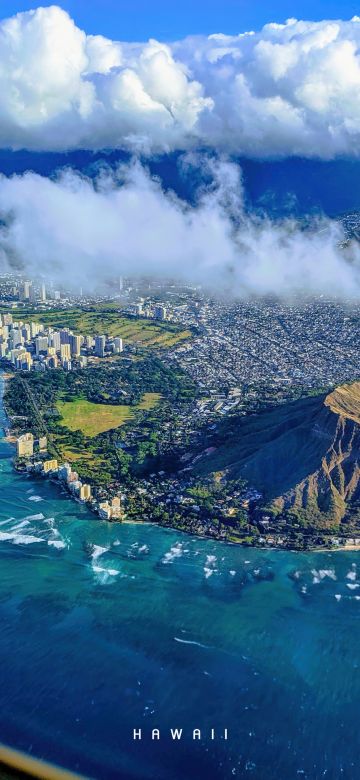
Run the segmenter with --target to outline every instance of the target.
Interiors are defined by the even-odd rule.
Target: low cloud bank
[[[74,287],[93,289],[109,277],[146,274],[200,283],[218,291],[241,296],[270,293],[285,296],[300,293],[358,296],[360,292],[360,254],[356,243],[345,250],[339,247],[344,235],[339,224],[328,220],[314,222],[305,229],[292,220],[276,222],[246,213],[240,170],[235,164],[191,154],[184,157],[182,164],[188,176],[194,171],[206,173],[207,185],[198,190],[197,204],[191,206],[172,193],[164,191],[159,181],[137,162],[119,167],[115,172],[105,169],[93,181],[72,170],[64,170],[55,181],[32,173],[0,179],[0,258],[2,269],[21,268],[29,275],[42,275]]]

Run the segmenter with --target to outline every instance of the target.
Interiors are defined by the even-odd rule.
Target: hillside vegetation
[[[341,522],[352,522],[360,520],[360,382],[338,387],[330,394],[303,399],[245,419],[235,427],[229,440],[223,444],[209,457],[197,463],[197,473],[202,474],[224,470],[230,478],[243,477],[263,494],[264,508],[273,515],[285,515],[289,513],[298,517],[300,522],[321,528],[338,527]]]

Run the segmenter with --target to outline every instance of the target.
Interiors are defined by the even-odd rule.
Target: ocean
[[[358,778],[360,774],[359,746],[360,654],[360,560],[357,552],[303,553],[249,549],[196,538],[145,524],[111,524],[100,520],[49,482],[17,475],[12,468],[13,446],[0,439],[0,741],[83,774],[100,779],[173,780],[248,778],[269,780]],[[183,729],[181,740],[172,741],[169,728]],[[160,740],[151,740],[151,729],[160,729]],[[201,729],[201,740],[192,740],[192,729]],[[141,730],[142,739],[133,740],[133,729]],[[5,421],[1,405],[0,423]]]

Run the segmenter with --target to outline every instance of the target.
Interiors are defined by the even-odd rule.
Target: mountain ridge
[[[262,509],[274,517],[291,514],[304,524],[319,528],[337,528],[343,523],[351,523],[360,518],[360,381],[338,387],[330,393],[302,399],[268,411],[256,417],[249,417],[239,424],[229,445],[224,444],[198,468],[201,473],[222,469],[230,478],[239,477],[245,478],[251,486],[259,490],[263,495]]]

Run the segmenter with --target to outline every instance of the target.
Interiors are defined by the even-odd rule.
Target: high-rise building
[[[25,351],[20,354],[16,359],[15,365],[17,369],[30,371],[33,365],[33,361],[32,356],[29,352]]]
[[[119,496],[117,496],[112,499],[111,504],[111,514],[112,518],[116,519],[120,519],[121,515],[122,515],[121,504],[121,500]]]
[[[19,346],[22,346],[24,342],[24,338],[20,329],[18,328],[13,328],[11,331],[9,339],[10,348],[14,349]]]
[[[61,351],[60,350],[61,343],[60,338],[60,332],[56,331],[51,334],[51,338],[50,339],[51,345],[55,350],[57,352]]]
[[[28,432],[20,436],[17,440],[17,457],[23,457],[32,456],[34,449],[34,437],[32,433]]]
[[[110,520],[112,515],[112,511],[110,505],[108,501],[104,501],[104,502],[99,503],[99,515],[101,519]]]
[[[46,288],[45,283],[42,283],[40,289],[40,300],[43,302],[47,301],[46,300]]]
[[[72,356],[77,357],[79,357],[81,349],[82,337],[79,335],[72,334],[71,336],[70,334],[70,342],[71,352]]]
[[[35,340],[35,347],[36,355],[38,355],[42,352],[46,352],[48,348],[48,337],[46,336],[38,336]]]
[[[105,335],[95,336],[95,354],[99,357],[104,357],[105,353],[106,337]]]
[[[41,331],[42,330],[42,326],[38,323],[34,322],[31,322],[30,325],[30,332],[31,338],[35,338]]]
[[[53,472],[58,471],[58,463],[57,459],[49,459],[49,460],[43,462],[43,469],[44,473],[49,473]]]
[[[70,344],[70,332],[69,328],[64,328],[60,330],[60,340],[61,344]]]
[[[17,361],[18,360],[23,357],[26,353],[26,352],[25,348],[18,348],[16,349],[10,349],[10,358],[11,362],[15,365]]]
[[[26,323],[22,326],[21,331],[22,336],[26,342],[30,340],[31,336],[31,334],[30,325]]]
[[[85,501],[87,501],[91,499],[91,486],[88,484],[82,484],[81,488],[80,489],[79,496],[80,500]]]
[[[47,449],[47,437],[45,436],[41,436],[43,437],[39,437],[38,442],[38,447],[40,452],[45,452]]]
[[[29,300],[30,298],[31,286],[32,286],[30,281],[24,281],[20,288],[20,299],[23,300]]]
[[[60,346],[60,355],[62,360],[70,360],[71,358],[71,348],[69,343],[62,343]]]
[[[118,337],[115,337],[114,340],[114,351],[115,353],[119,353],[123,351],[123,342],[122,338]]]
[[[6,325],[11,325],[13,321],[13,317],[12,314],[7,314],[7,313],[3,315],[3,324]]]

